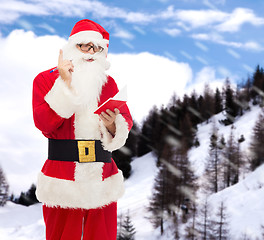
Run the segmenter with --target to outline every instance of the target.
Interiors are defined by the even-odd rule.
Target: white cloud
[[[20,25],[23,29],[28,30],[34,30],[34,29],[33,25],[29,22],[25,20],[20,20],[18,21],[18,25]]]
[[[106,4],[99,1],[79,0],[70,0],[66,1],[56,0],[47,1],[31,0],[24,2],[16,0],[10,0],[0,4],[0,22],[4,23],[8,23],[13,22],[23,15],[41,16],[52,15],[59,15],[69,17],[75,17],[73,16],[83,17],[89,13],[96,18],[111,18],[113,19],[118,18],[123,19],[127,22],[134,23],[147,23],[151,22],[156,15],[140,12],[127,11],[121,8],[117,7],[109,6]]]
[[[217,69],[217,70],[221,75],[222,76],[225,78],[234,79],[232,80],[236,79],[236,76],[233,76],[229,70],[225,67],[221,66],[220,65]]]
[[[112,66],[109,72],[119,80],[129,82],[131,106],[135,115],[137,115],[137,119],[142,118],[153,105],[166,104],[175,90],[178,95],[182,94],[187,83],[191,81],[192,77],[192,71],[189,65],[185,63],[176,62],[165,57],[154,55],[149,53],[131,54],[113,54],[109,53],[108,57]],[[0,39],[0,45],[1,57],[0,62],[1,80],[1,86],[6,90],[0,90],[2,100],[6,97],[12,102],[16,101],[21,98],[30,102],[32,82],[37,73],[43,70],[48,69],[57,65],[57,61],[59,49],[65,44],[66,40],[57,36],[46,36],[38,37],[31,31],[26,32],[22,30],[15,30],[9,36]],[[18,109],[22,116],[25,111],[29,116],[31,113],[31,104],[29,104],[26,111]],[[17,86],[15,96],[11,92],[14,85]],[[139,102],[144,100],[144,104],[139,104]]]
[[[111,63],[111,67],[109,71],[110,75],[121,85],[128,84],[128,92],[129,106],[134,117],[139,120],[146,116],[146,115],[153,105],[161,106],[161,104],[166,105],[175,91],[177,95],[182,96],[185,90],[186,85],[192,80],[192,71],[188,64],[170,60],[167,58],[155,55],[145,52],[146,53],[134,54],[109,54],[109,59]]]
[[[3,117],[0,120],[0,150],[2,157],[0,163],[7,174],[8,181],[11,187],[11,191],[18,195],[21,190],[26,191],[36,179],[37,173],[40,169],[46,157],[46,142],[39,131],[34,126],[32,115],[32,84],[34,78],[39,72],[57,65],[57,60],[60,47],[65,44],[65,40],[56,36],[36,37],[33,32],[25,32],[21,30],[15,30],[7,38],[0,37],[0,50],[1,54],[0,63],[0,70],[1,74],[0,85],[0,106]],[[26,169],[29,165],[27,174],[21,169]],[[18,176],[19,180],[13,177],[14,175]]]
[[[198,40],[209,41],[226,46],[243,49],[254,51],[263,51],[264,49],[264,47],[260,45],[260,44],[254,41],[245,42],[245,43],[230,41],[225,40],[223,36],[216,32],[211,32],[213,33],[203,33],[193,34],[190,36],[194,39]]]
[[[258,43],[254,41],[249,41],[245,43],[244,46],[246,49],[249,49],[257,51],[263,51],[264,49],[264,47],[263,47]]]
[[[223,21],[228,17],[227,13],[216,10],[179,10],[175,12],[175,16],[176,16],[178,20],[189,24],[192,28],[207,27],[211,26],[216,23],[222,22]]]
[[[209,84],[211,89],[215,89],[217,88],[221,89],[225,80],[225,78],[216,79],[216,72],[214,68],[206,66],[207,67],[202,68],[194,77],[194,79],[192,83],[188,88],[187,91],[189,94],[195,90],[197,94],[202,94],[204,90],[205,85],[208,84]]]
[[[175,37],[181,34],[181,30],[180,30],[176,28],[170,28],[172,29],[168,28],[165,28],[163,31],[167,34],[173,37]]]
[[[4,20],[5,16],[10,21],[15,20],[22,15],[49,15],[48,10],[40,6],[40,4],[33,1],[29,2],[24,2],[15,0],[11,0],[9,1],[1,1],[0,8],[0,12],[1,20],[5,21]],[[11,14],[11,17],[8,17],[9,14]]]
[[[134,35],[128,31],[123,29],[119,29],[121,28],[115,30],[117,31],[111,35],[113,36],[124,39],[130,40],[134,39]]]
[[[0,69],[1,75],[0,82],[1,86],[0,91],[0,106],[3,116],[0,120],[0,151],[2,156],[0,163],[7,173],[7,177],[12,188],[11,191],[17,194],[22,190],[27,190],[36,179],[38,171],[40,170],[47,153],[46,147],[46,141],[39,131],[35,128],[32,117],[32,85],[34,77],[40,72],[53,67],[57,65],[59,49],[66,43],[66,40],[57,36],[47,36],[38,37],[31,31],[16,30],[6,37],[0,37],[0,50],[1,54],[0,63]],[[111,67],[109,73],[117,82],[120,88],[128,83],[128,104],[134,117],[137,121],[141,121],[144,116],[146,116],[150,108],[154,105],[160,106],[162,104],[166,105],[174,92],[179,96],[182,97],[188,86],[192,85],[193,74],[190,66],[186,63],[169,60],[168,58],[159,56],[145,52],[137,54],[113,54],[109,53],[108,57],[111,63]],[[208,68],[201,71],[195,78],[195,88],[205,81],[210,80],[213,84],[216,80],[212,70]],[[24,166],[20,168],[25,170],[26,166],[30,166],[30,171],[26,173],[19,168],[14,166]],[[19,178],[19,182],[13,177],[15,173]]]
[[[174,6],[170,6],[164,11],[159,14],[161,19],[170,20],[174,22],[185,30],[190,31],[191,29],[204,28],[221,32],[236,32],[240,30],[243,24],[248,23],[254,26],[259,26],[264,25],[264,18],[256,16],[256,15],[252,9],[244,8],[236,8],[230,13],[218,10],[212,3],[207,0],[205,0],[202,2],[212,9],[200,10],[175,10]],[[216,4],[224,4],[224,1],[218,1],[218,3],[214,2]]]
[[[173,5],[164,10],[157,10],[156,12],[132,11],[104,3],[97,0],[92,1],[86,0],[69,0],[65,1],[59,0],[44,1],[36,0],[28,0],[24,2],[17,0],[11,0],[0,4],[0,22],[5,24],[14,22],[24,15],[41,16],[48,16],[58,15],[68,17],[85,17],[87,14],[95,19],[104,18],[108,21],[119,19],[128,23],[145,25],[156,24],[162,21],[163,31],[174,37],[182,34],[181,30],[189,32],[198,29],[207,31],[226,32],[238,32],[243,24],[248,23],[254,26],[259,26],[264,25],[264,18],[256,16],[253,10],[246,8],[235,8],[231,13],[219,10],[215,8],[194,10],[190,9],[186,10],[180,9],[175,9]],[[256,43],[251,42],[244,44],[232,41],[217,40],[213,39],[212,41],[219,44],[252,50],[260,50],[264,49]],[[124,39],[130,40],[133,38],[133,34],[125,30],[116,31],[115,35]],[[225,0],[216,0],[213,4],[220,5],[225,4]],[[33,29],[33,27],[21,22],[26,30]],[[146,33],[136,26],[133,28],[142,34]],[[52,33],[55,31],[48,26],[42,26]],[[203,3],[208,5],[212,4],[212,1],[204,0]],[[175,28],[176,25],[180,29]]]
[[[216,26],[216,28],[218,31],[227,32],[236,32],[240,30],[241,26],[245,23],[249,23],[256,26],[263,25],[264,25],[264,18],[256,17],[253,11],[254,10],[243,8],[237,8],[230,14],[229,14],[228,18],[220,24]]]

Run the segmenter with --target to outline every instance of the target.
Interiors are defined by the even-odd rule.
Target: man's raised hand
[[[64,82],[70,87],[72,79],[72,72],[74,71],[74,67],[71,60],[64,60],[63,57],[63,52],[60,48],[60,51],[58,61],[58,70],[61,77]]]

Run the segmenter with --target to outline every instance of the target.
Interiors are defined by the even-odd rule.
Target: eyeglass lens
[[[100,46],[96,47],[98,46],[87,44],[81,44],[79,45],[81,49],[81,50],[89,52],[91,48],[92,48],[94,52],[102,52],[103,50],[104,49]]]

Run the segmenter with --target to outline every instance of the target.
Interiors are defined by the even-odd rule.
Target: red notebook
[[[108,109],[114,112],[115,107],[116,108],[120,110],[120,109],[126,102],[126,100],[122,100],[127,98],[126,95],[126,88],[125,86],[122,90],[117,93],[114,97],[110,98],[102,104],[96,109],[94,113],[97,114],[101,114],[101,112],[104,112]]]
[[[98,107],[94,113],[97,114],[101,114],[101,112],[105,112],[108,109],[114,112],[114,109],[117,108],[120,110],[121,106],[123,106],[126,102],[127,101],[117,100],[112,99],[114,98],[109,98],[108,100]]]

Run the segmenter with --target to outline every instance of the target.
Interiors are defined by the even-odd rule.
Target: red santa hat
[[[99,45],[105,48],[108,47],[109,41],[109,34],[102,26],[97,23],[87,19],[83,19],[83,20],[77,22],[74,26],[69,37],[69,42],[74,44],[87,43],[92,42],[97,45]]]

